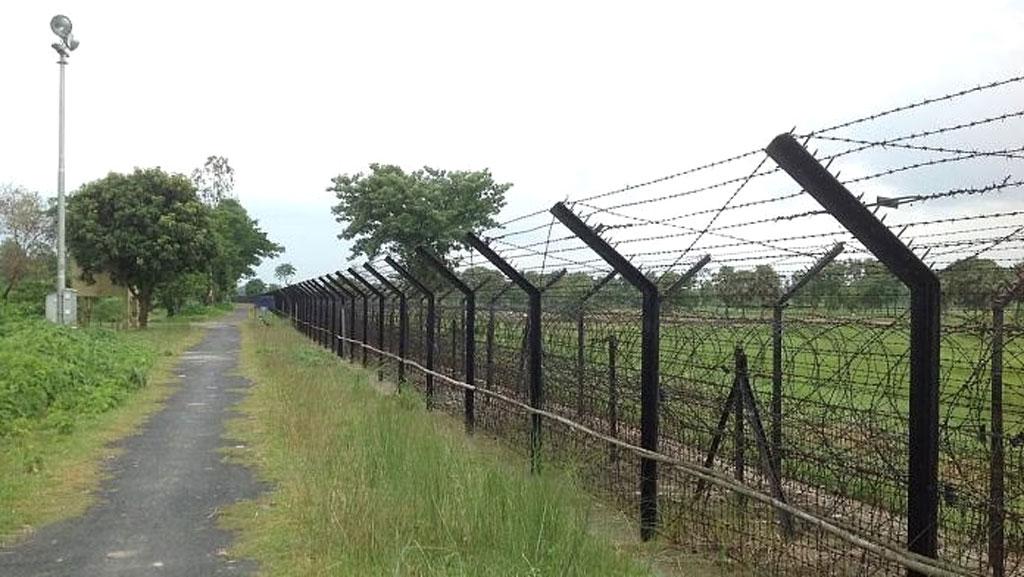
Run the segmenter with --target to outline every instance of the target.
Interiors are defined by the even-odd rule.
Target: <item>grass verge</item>
[[[118,449],[110,446],[112,442],[129,435],[147,419],[177,387],[177,380],[171,371],[181,353],[199,342],[204,330],[191,321],[212,318],[224,312],[212,311],[200,317],[153,323],[147,331],[124,331],[118,337],[131,343],[133,349],[146,351],[148,360],[144,386],[130,393],[123,403],[99,414],[77,415],[73,429],[66,431],[42,421],[36,426],[27,426],[13,435],[0,439],[0,545],[10,545],[42,525],[80,514],[95,501],[94,491],[103,478],[103,463],[118,454]]]
[[[265,574],[277,577],[343,575],[509,575],[622,576],[651,574],[650,568],[610,541],[589,532],[593,505],[568,476],[554,471],[536,477],[525,473],[519,458],[485,440],[467,438],[456,421],[425,411],[419,399],[409,395],[383,395],[367,381],[368,372],[353,368],[308,343],[284,323],[273,321],[269,325],[250,321],[243,326],[242,369],[254,384],[242,406],[243,416],[228,425],[232,436],[248,446],[244,451],[231,450],[232,457],[254,466],[276,489],[259,499],[230,507],[221,521],[239,534],[234,554],[258,559]]]

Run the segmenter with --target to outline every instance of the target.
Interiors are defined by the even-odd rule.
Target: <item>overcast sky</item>
[[[81,45],[68,67],[67,180],[69,191],[110,171],[155,166],[187,174],[212,154],[227,156],[236,171],[236,194],[272,238],[288,248],[283,258],[259,269],[265,281],[276,262],[293,262],[302,277],[338,268],[348,255],[329,210],[335,198],[325,191],[333,175],[363,170],[372,162],[457,169],[490,168],[498,180],[515,183],[508,196],[507,216],[541,208],[558,199],[605,190],[767,144],[773,135],[796,126],[811,128],[898,104],[1024,72],[1024,2],[618,2],[338,2],[116,1],[66,2],[1,0],[0,11],[0,179],[53,195],[56,187],[58,69],[48,22],[56,12],[69,15]]]

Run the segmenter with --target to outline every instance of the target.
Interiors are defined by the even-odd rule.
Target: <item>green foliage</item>
[[[6,301],[1,306],[10,313],[22,316],[35,316],[42,317],[45,312],[45,301],[46,295],[54,291],[54,277],[47,274],[22,280],[9,295]]]
[[[227,199],[232,198],[234,183],[234,169],[229,165],[227,157],[213,155],[208,157],[203,166],[194,170],[191,176],[192,181],[202,202],[212,207]]]
[[[237,200],[228,198],[220,201],[212,210],[212,231],[216,247],[215,255],[210,264],[215,300],[221,300],[231,294],[240,279],[254,275],[254,268],[265,258],[272,258],[283,252],[284,248],[272,242],[258,226],[258,221],[250,218],[247,212]]]
[[[274,272],[274,276],[281,284],[286,285],[290,284],[290,280],[296,273],[295,267],[289,263],[283,263],[276,266]]]
[[[190,273],[178,276],[174,281],[165,283],[158,287],[155,301],[166,310],[168,316],[175,316],[186,306],[192,303],[201,303],[205,301],[210,291],[208,273]]]
[[[25,279],[45,274],[48,262],[52,255],[53,250],[54,222],[40,194],[11,185],[0,185],[0,276],[5,284],[2,294],[4,301],[8,298],[12,289]]]
[[[116,323],[124,320],[125,312],[125,301],[120,297],[106,297],[99,298],[93,306],[91,321],[99,323]]]
[[[267,291],[267,285],[260,278],[255,278],[248,281],[243,288],[243,294],[247,296],[253,296],[262,294]]]
[[[0,438],[41,426],[65,433],[72,432],[78,417],[102,413],[124,402],[130,393],[145,384],[145,376],[154,359],[154,353],[150,348],[113,331],[101,329],[72,329],[51,324],[41,319],[12,318],[8,315],[0,321]]]
[[[198,199],[191,183],[182,175],[167,174],[159,168],[139,169],[128,175],[111,173],[105,178],[86,184],[68,199],[68,246],[86,276],[107,271],[114,282],[124,285],[139,299],[139,325],[145,328],[155,292],[161,285],[177,281],[183,275],[204,270],[216,252],[216,246],[208,232],[212,229],[208,211]]]
[[[394,165],[370,164],[370,174],[341,175],[332,179],[332,185],[328,190],[335,192],[339,202],[332,210],[338,222],[346,226],[340,238],[354,240],[352,256],[374,257],[384,250],[395,252],[408,261],[417,246],[425,246],[443,258],[468,231],[477,231],[494,225],[493,216],[503,207],[505,193],[511,185],[496,183],[488,170],[476,171],[444,171],[428,167],[409,173]]]
[[[723,266],[713,275],[712,283],[725,306],[730,307],[763,306],[770,304],[778,298],[780,291],[780,280],[778,275],[770,265],[758,265],[752,270],[741,269],[737,270],[730,266]]]
[[[939,275],[945,297],[944,304],[976,309],[981,308],[988,308],[1012,276],[1011,270],[1003,268],[993,260],[974,257],[957,260],[944,269]]]

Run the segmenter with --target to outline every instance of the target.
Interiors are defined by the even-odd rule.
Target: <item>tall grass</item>
[[[268,325],[250,322],[243,331],[243,364],[255,385],[243,409],[246,417],[232,424],[233,434],[249,445],[242,458],[257,465],[276,488],[259,501],[236,506],[226,517],[225,524],[240,531],[238,553],[261,560],[265,574],[278,576],[343,575],[603,576],[648,575],[650,570],[587,531],[591,504],[568,476],[554,472],[531,477],[519,458],[491,443],[466,438],[457,422],[423,410],[421,400],[409,395],[385,395],[366,381],[369,373],[349,367],[306,342],[288,326],[274,321]]]

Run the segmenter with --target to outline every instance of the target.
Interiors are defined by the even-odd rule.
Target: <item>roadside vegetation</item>
[[[154,322],[147,331],[118,331],[97,327],[75,329],[53,325],[35,315],[0,307],[0,544],[9,544],[41,525],[81,513],[93,502],[92,492],[103,478],[102,463],[118,453],[109,443],[130,434],[175,388],[176,380],[170,372],[179,354],[199,341],[203,330],[193,322],[224,314],[226,306],[204,308],[175,319]]]
[[[240,534],[234,554],[258,559],[265,575],[285,576],[348,575],[616,575],[650,575],[651,569],[631,557],[629,545],[619,545],[590,533],[595,507],[567,474],[552,471],[536,477],[529,475],[522,460],[494,443],[465,437],[460,424],[440,414],[426,412],[419,397],[384,393],[366,378],[372,373],[343,364],[334,356],[309,344],[285,323],[272,319],[243,326],[243,368],[255,385],[241,408],[245,416],[231,423],[231,434],[246,448],[231,450],[232,457],[255,466],[274,488],[261,499],[232,506],[222,521]]]

